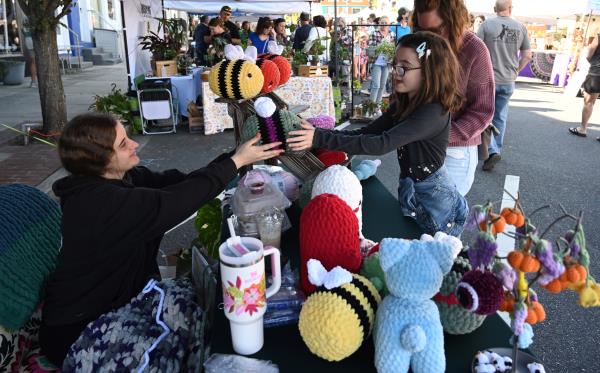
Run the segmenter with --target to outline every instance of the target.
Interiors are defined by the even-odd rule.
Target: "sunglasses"
[[[393,73],[400,77],[404,77],[407,71],[416,70],[421,69],[421,67],[404,67],[401,65],[393,65],[392,68]]]

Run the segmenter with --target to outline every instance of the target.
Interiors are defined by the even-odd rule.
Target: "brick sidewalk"
[[[33,186],[37,186],[61,167],[56,148],[38,142],[34,140],[29,145],[25,146],[17,142],[23,137],[12,136],[12,138],[0,144],[0,183],[23,183]]]

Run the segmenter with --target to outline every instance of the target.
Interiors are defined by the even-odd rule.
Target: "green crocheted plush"
[[[61,214],[58,205],[46,195],[37,189],[26,185],[18,184],[0,185],[0,245],[0,326],[10,330],[16,330],[22,327],[28,320],[39,303],[44,283],[55,268],[57,255],[61,246],[61,237],[60,226]]]
[[[468,311],[462,307],[458,303],[454,295],[457,286],[465,272],[471,271],[471,266],[468,260],[459,256],[455,261],[451,271],[445,276],[439,292],[433,299],[438,307],[443,328],[446,333],[457,335],[471,333],[483,324],[486,316],[479,315]]]
[[[361,275],[369,279],[378,291],[382,298],[388,295],[389,293],[388,289],[385,282],[384,273],[381,267],[379,259],[379,252],[376,252],[364,258],[361,268]]]
[[[277,110],[275,104],[270,98],[265,97],[261,97],[256,100],[254,104],[257,114],[252,116],[247,119],[241,131],[241,140],[244,142],[254,137],[259,131],[261,134],[261,143],[266,144],[281,141],[285,149],[288,132],[301,129],[300,122],[300,118],[293,113],[286,110]]]

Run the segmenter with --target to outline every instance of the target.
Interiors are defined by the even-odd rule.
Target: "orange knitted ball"
[[[283,85],[289,81],[291,74],[291,66],[289,61],[285,58],[279,55],[269,54],[264,54],[259,56],[260,59],[267,59],[272,61],[276,64],[279,69],[280,74],[280,78],[279,85]]]
[[[264,77],[264,82],[260,93],[267,93],[271,92],[276,89],[279,85],[280,81],[280,72],[278,67],[273,61],[266,59],[258,59],[256,64],[261,70]]]

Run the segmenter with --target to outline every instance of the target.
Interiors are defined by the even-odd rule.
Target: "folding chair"
[[[144,80],[139,83],[137,92],[140,109],[140,115],[142,119],[142,134],[160,134],[175,133],[178,120],[178,115],[172,93],[171,81],[168,79],[148,79]]]

